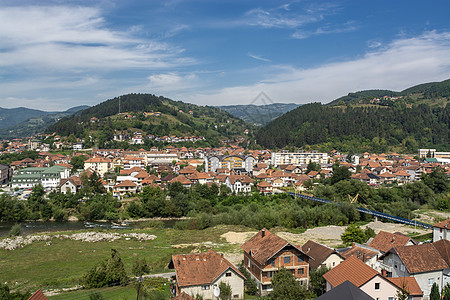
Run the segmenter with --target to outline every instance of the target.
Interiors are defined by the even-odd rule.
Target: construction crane
[[[355,197],[353,197],[348,194],[348,197],[351,204],[352,202],[352,204],[356,202],[357,202],[359,196],[359,192]]]

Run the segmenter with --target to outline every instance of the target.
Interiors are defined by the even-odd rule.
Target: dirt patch
[[[249,232],[237,232],[229,231],[229,232],[222,234],[221,237],[225,239],[228,243],[235,244],[243,244],[255,234],[258,233],[253,231]]]
[[[342,244],[341,236],[346,228],[348,226],[337,226],[332,225],[328,226],[312,228],[300,234],[296,234],[288,232],[276,232],[277,235],[294,245],[298,245],[300,246],[304,244],[309,240],[313,240],[320,243],[333,247]],[[431,231],[419,227],[415,228],[410,226],[394,223],[385,223],[376,221],[360,227],[364,229],[368,227],[372,228],[377,234],[381,230],[393,233],[398,232],[409,235],[414,233],[423,234],[429,233]],[[235,232],[231,231],[221,235],[228,243],[237,244],[243,244],[257,232],[252,231],[250,232]]]

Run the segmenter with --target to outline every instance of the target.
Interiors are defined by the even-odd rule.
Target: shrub
[[[21,235],[23,231],[21,226],[20,224],[16,224],[12,226],[9,234],[12,238],[12,236],[17,236]]]

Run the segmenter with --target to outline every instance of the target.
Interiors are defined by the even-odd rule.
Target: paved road
[[[147,275],[143,275],[143,277],[149,277],[147,278],[156,277],[161,277],[169,279],[173,276],[175,276],[175,272],[169,272],[167,273],[151,274]]]

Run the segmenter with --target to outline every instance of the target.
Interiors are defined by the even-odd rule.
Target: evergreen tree
[[[277,272],[276,272],[272,279],[272,284],[273,290],[269,298],[275,300],[296,299],[306,299],[306,293],[304,289],[300,285],[296,279],[289,270],[285,269],[286,268],[282,268]]]
[[[433,283],[430,294],[430,300],[440,300],[440,297],[439,288],[436,282],[434,283]]]

